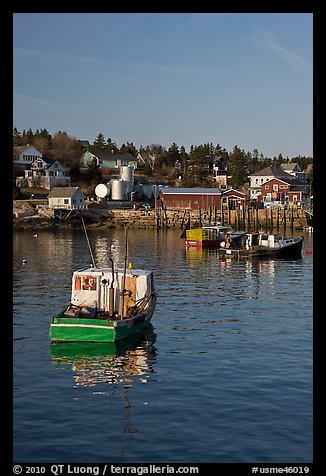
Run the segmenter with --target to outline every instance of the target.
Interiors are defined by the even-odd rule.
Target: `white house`
[[[48,204],[50,209],[67,209],[67,210],[84,208],[84,194],[80,191],[79,187],[54,187],[48,195]]]
[[[43,154],[36,149],[32,146],[20,146],[18,147],[14,147],[14,152],[13,159],[15,164],[25,165],[29,165],[33,162],[39,158],[42,158]]]
[[[40,157],[33,161],[29,168],[24,170],[25,177],[17,177],[16,185],[20,187],[38,187],[50,190],[56,186],[69,186],[71,182],[70,177],[66,176],[64,167],[55,159],[45,158]]]

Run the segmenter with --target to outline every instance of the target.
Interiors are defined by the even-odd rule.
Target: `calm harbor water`
[[[151,230],[129,230],[129,259],[135,268],[154,269],[159,301],[150,328],[138,338],[118,346],[106,344],[51,344],[48,336],[51,317],[69,300],[72,271],[89,265],[91,261],[83,231],[39,231],[36,238],[31,231],[14,233],[14,317],[14,344],[13,363],[14,385],[14,461],[47,463],[159,463],[219,463],[282,462],[309,463],[312,459],[312,279],[313,272],[312,235],[301,231],[305,238],[301,260],[252,260],[220,259],[216,251],[185,251],[179,229],[157,233]],[[116,263],[124,259],[124,232],[120,230],[89,230],[89,236],[97,265],[109,264],[109,249]]]

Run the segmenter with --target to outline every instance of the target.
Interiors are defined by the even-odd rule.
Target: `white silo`
[[[130,193],[133,191],[134,179],[134,167],[132,166],[121,166],[120,171],[121,181],[122,179],[125,183],[125,193]]]
[[[119,179],[115,179],[111,181],[111,187],[112,185],[111,192],[111,199],[114,200],[124,200],[125,198],[126,193],[125,190],[125,183],[123,180]]]

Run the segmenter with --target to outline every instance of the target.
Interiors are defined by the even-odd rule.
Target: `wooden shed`
[[[211,207],[220,208],[221,196],[222,192],[217,188],[202,188],[198,187],[194,188],[173,188],[167,187],[160,190],[160,198],[158,206],[167,208],[168,209],[174,209],[207,210]]]

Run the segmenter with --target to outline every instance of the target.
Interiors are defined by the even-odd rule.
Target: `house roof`
[[[42,158],[35,159],[32,164],[35,162],[36,162],[40,160],[44,161],[48,166],[49,167],[55,163],[56,162],[58,162],[57,159],[44,157],[40,157]]]
[[[106,151],[100,150],[96,151],[92,150],[94,151],[89,151],[91,154],[101,160],[110,161],[122,160],[129,161],[135,161],[138,159],[128,152],[124,153],[111,153],[110,151]]]
[[[180,194],[197,195],[220,195],[222,192],[217,188],[204,188],[200,187],[188,188],[177,188],[170,187],[166,188],[162,188],[161,191],[164,195],[171,194],[177,194],[182,195]]]
[[[222,192],[222,195],[227,195],[238,194],[243,196],[244,197],[245,197],[245,193],[240,191],[241,190],[237,190],[232,188],[230,189],[228,189]]]
[[[59,198],[63,197],[66,198],[70,198],[77,192],[75,191],[80,191],[79,187],[54,187],[50,192],[48,195],[48,198]]]
[[[273,176],[277,178],[293,178],[293,176],[284,171],[282,168],[274,166],[268,166],[258,171],[254,172],[251,176]]]
[[[296,186],[300,188],[304,187],[307,185],[307,181],[296,177],[289,174],[286,174],[289,176],[285,177],[275,177],[270,180],[269,180],[262,185],[263,187],[270,182],[276,179],[288,184],[292,188]]]
[[[293,163],[291,162],[289,163],[285,163],[281,164],[281,168],[286,171],[287,170],[295,171],[293,170],[297,167],[299,170],[297,171],[300,171],[301,170],[298,164],[297,163]]]
[[[14,146],[13,149],[15,154],[19,155],[23,153],[25,151],[31,148],[32,148],[37,151],[40,155],[41,157],[42,155],[42,153],[37,150],[34,146],[30,145],[25,145],[27,146]]]
[[[85,146],[90,147],[90,144],[88,140],[78,140],[78,141],[81,145],[87,147]]]

